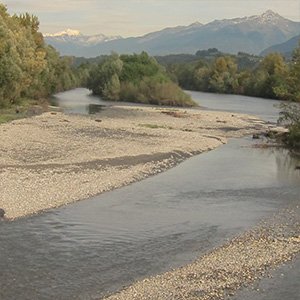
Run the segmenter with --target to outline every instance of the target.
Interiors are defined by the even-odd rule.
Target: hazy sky
[[[28,12],[38,16],[41,24],[40,29],[43,33],[54,33],[68,28],[80,30],[83,34],[90,34],[103,33],[107,35],[121,35],[125,37],[140,35],[167,27],[171,27],[179,25],[187,25],[197,21],[203,23],[207,23],[215,19],[220,19],[254,15],[260,14],[269,9],[274,11],[285,17],[295,21],[300,21],[300,0],[49,0],[2,0],[2,2],[7,5],[10,13],[17,13]]]

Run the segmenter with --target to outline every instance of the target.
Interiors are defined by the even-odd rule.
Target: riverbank
[[[13,121],[14,120],[22,119],[25,118],[40,114],[44,112],[48,111],[48,104],[46,100],[41,100],[39,101],[27,99],[22,99],[19,104],[14,104],[9,107],[5,108],[0,108],[0,124]]]
[[[67,115],[57,112],[51,112],[27,119],[17,120],[0,126],[0,190],[0,208],[5,210],[7,218],[12,219],[36,213],[43,210],[59,206],[90,197],[94,195],[126,185],[163,171],[177,164],[181,161],[193,155],[213,149],[225,143],[229,137],[237,137],[262,131],[266,127],[263,122],[252,116],[222,112],[212,112],[195,109],[172,109],[152,107],[107,107],[99,114],[92,117],[87,116]]]
[[[136,283],[122,291],[104,299],[109,300],[125,300],[129,299],[148,300],[158,299],[162,300],[167,299],[211,300],[216,299],[224,299],[235,294],[238,289],[242,287],[249,286],[262,277],[268,276],[271,270],[278,265],[290,260],[300,253],[300,237],[299,233],[300,211],[300,207],[291,209],[287,209],[274,216],[274,217],[262,223],[255,228],[239,236],[222,246],[201,257],[193,263],[178,269],[156,276],[152,277]]]

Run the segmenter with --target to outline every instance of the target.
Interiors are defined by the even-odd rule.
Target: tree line
[[[215,49],[203,50],[196,54],[200,59],[189,62],[183,62],[167,63],[166,66],[171,78],[181,86],[186,89],[217,93],[237,94],[267,98],[284,100],[288,100],[281,105],[281,110],[279,122],[282,122],[289,127],[289,132],[283,140],[290,148],[300,151],[300,43],[294,52],[291,60],[286,61],[280,53],[273,53],[261,58],[243,53],[239,53],[237,56],[231,55],[223,55]],[[186,60],[192,57],[173,56],[166,59],[161,58],[162,61]]]
[[[251,56],[244,55],[244,59],[241,62],[240,56],[228,55],[221,56],[219,55],[212,60],[203,58],[191,63],[168,64],[167,69],[171,77],[176,82],[182,87],[188,89],[216,93],[238,94],[252,96],[267,98],[296,101],[300,101],[300,45],[294,52],[293,56],[291,61],[286,62],[282,55],[278,53],[272,53],[258,60],[256,56],[250,61]]]
[[[60,57],[59,53],[52,47],[45,44],[42,34],[39,31],[39,22],[37,17],[29,14],[13,15],[9,15],[5,6],[0,3],[0,107],[8,107],[19,102],[21,98],[39,99],[50,95],[54,93],[69,89],[81,85],[87,76],[87,70],[83,68],[72,69],[72,59],[69,57]]]

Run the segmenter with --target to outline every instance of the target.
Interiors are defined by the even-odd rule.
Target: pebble
[[[111,107],[101,112],[101,118],[87,116],[65,115],[60,112],[50,112],[31,118],[24,119],[0,125],[0,205],[6,212],[6,218],[12,219],[36,213],[40,211],[84,199],[102,192],[123,186],[152,175],[160,173],[189,157],[215,148],[226,142],[227,138],[236,137],[256,133],[253,117],[238,114],[233,117],[227,112],[211,112],[194,109],[178,109],[178,113],[184,117],[177,118],[160,112],[169,108],[152,108],[147,107],[140,108],[132,107]],[[227,131],[223,129],[225,121],[232,130]],[[145,155],[149,157],[148,161],[141,159]],[[66,122],[66,126],[62,126],[62,122]],[[148,126],[140,126],[140,124],[148,124]],[[220,122],[216,123],[216,116]],[[83,180],[89,184],[82,184]]]
[[[248,285],[252,284],[263,276],[269,276],[269,272],[275,267],[295,257],[300,251],[300,240],[296,239],[296,243],[289,243],[289,239],[294,239],[295,229],[299,235],[300,231],[299,223],[300,215],[298,207],[295,211],[285,212],[277,215],[273,218],[251,230],[235,238],[201,257],[193,263],[175,270],[138,282],[115,294],[104,299],[109,300],[126,300],[130,299],[149,300],[157,299],[162,300],[180,299],[193,300],[199,299],[212,300],[219,300],[234,295],[236,290]],[[283,226],[279,223],[282,218],[287,219]],[[282,231],[284,229],[286,238],[280,239]],[[277,240],[277,244],[272,243],[274,239]]]

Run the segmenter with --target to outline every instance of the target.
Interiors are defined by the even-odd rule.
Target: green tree
[[[97,65],[93,67],[87,82],[87,87],[93,91],[93,93],[99,95],[105,99],[110,100],[128,101],[164,105],[192,106],[196,104],[173,82],[172,82],[163,68],[157,63],[155,59],[149,56],[145,51],[140,54],[126,55],[120,56],[113,54],[102,61]]]
[[[37,98],[45,97],[55,92],[75,87],[80,84],[80,72],[76,72],[72,67],[72,60],[65,57],[61,58],[56,50],[44,44],[43,35],[39,31],[39,21],[37,17],[26,13],[19,16],[16,15],[12,16],[9,15],[5,6],[0,3],[0,106],[7,106],[17,103],[20,98]]]
[[[285,141],[288,146],[294,149],[300,150],[300,104],[293,102],[295,103],[288,102],[290,103],[285,103],[281,104],[281,110],[280,114],[279,123],[283,123],[287,125],[289,129],[289,132]]]
[[[260,83],[256,83],[261,85],[259,91],[260,96],[268,98],[278,98],[277,91],[282,88],[285,84],[285,80],[287,75],[287,67],[285,63],[284,58],[278,53],[271,53],[264,58],[260,64],[257,72],[262,72],[260,78],[263,78]],[[257,82],[258,78],[257,77],[256,82]]]
[[[299,40],[299,45],[294,51],[292,59],[289,65],[289,70],[285,80],[283,84],[275,89],[275,91],[276,95],[282,99],[293,101],[297,101],[300,102],[300,42]]]
[[[237,65],[232,58],[227,56],[228,57],[220,57],[215,60],[212,67],[209,82],[209,90],[213,92],[224,93],[234,93],[238,86],[238,81],[236,76],[237,70]]]
[[[119,77],[122,71],[123,67],[123,62],[117,54],[113,53],[112,55],[108,57],[97,65],[92,68],[90,75],[87,81],[87,87],[92,90],[94,94],[102,96],[110,100],[118,100],[119,97],[118,94],[120,91],[120,84]],[[113,90],[116,88],[118,90]]]

